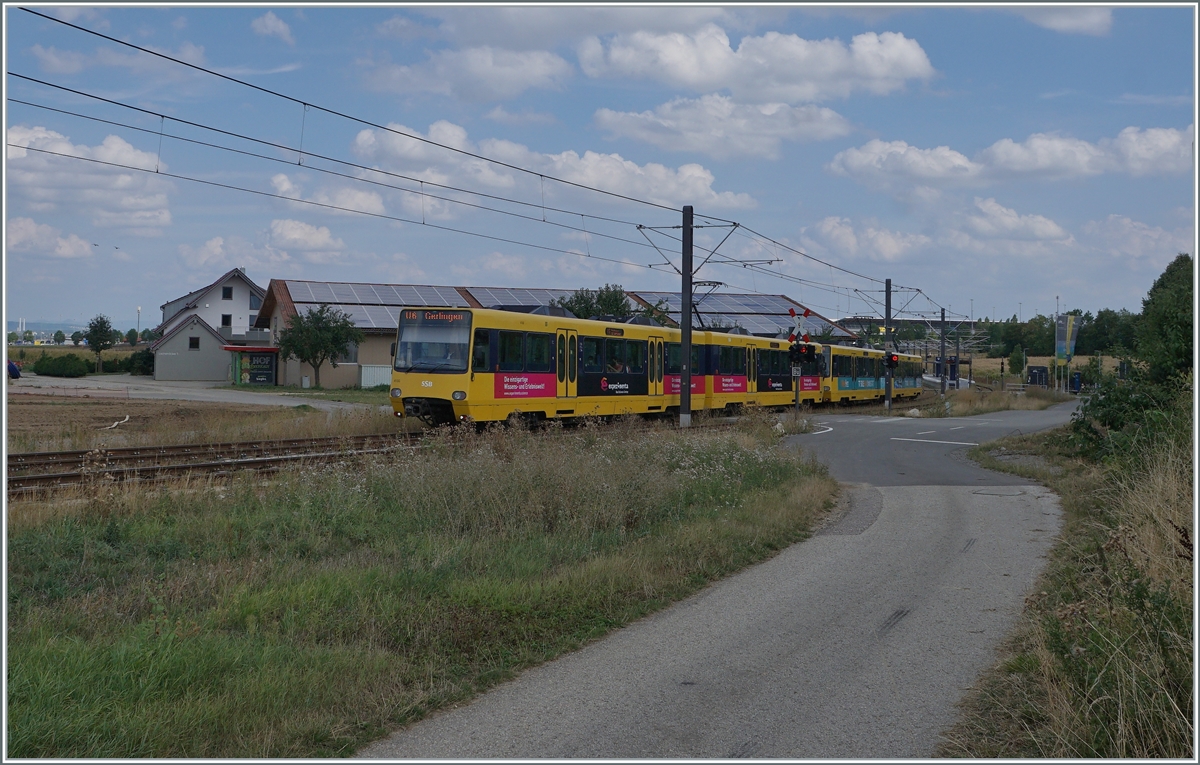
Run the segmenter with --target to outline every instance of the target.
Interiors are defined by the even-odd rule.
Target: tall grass
[[[15,757],[298,757],[344,755],[393,728],[472,695],[526,667],[568,651],[805,537],[837,489],[819,465],[746,428],[716,431],[586,425],[569,431],[441,429],[423,450],[290,472],[269,483],[250,476],[220,488],[194,484],[183,492],[115,491],[59,516],[20,503],[9,506],[8,753]]]
[[[173,416],[155,416],[130,426],[106,429],[66,416],[58,425],[34,430],[10,430],[8,438],[9,452],[64,451],[137,446],[186,444],[338,436],[419,430],[423,427],[412,420],[400,420],[389,411],[365,407],[350,410],[324,411],[302,404],[295,407],[264,406],[260,408],[209,407],[178,401]],[[140,402],[130,399],[125,411],[137,416]],[[79,412],[87,404],[74,402],[63,405],[69,412]],[[161,405],[155,401],[156,413]],[[22,401],[22,406],[33,405]]]
[[[1103,464],[1074,455],[1065,433],[1010,440],[1008,447],[1038,453],[1064,469],[1058,477],[1046,471],[1040,476],[1063,496],[1069,519],[1063,539],[1028,605],[1023,626],[1008,646],[1006,661],[987,677],[967,704],[968,714],[951,733],[943,755],[1134,758],[1194,758],[1193,510],[1194,480],[1189,396],[1169,415],[1174,423],[1122,458]]]

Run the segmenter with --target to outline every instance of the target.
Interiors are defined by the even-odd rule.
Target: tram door
[[[648,362],[649,379],[648,392],[650,396],[659,396],[663,395],[664,363],[664,338],[652,336],[649,340],[649,357]]]
[[[577,332],[573,330],[559,329],[557,333],[556,346],[556,366],[557,398],[574,398],[577,394],[578,341]]]

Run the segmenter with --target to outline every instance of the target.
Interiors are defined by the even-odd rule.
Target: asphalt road
[[[955,456],[969,445],[1017,431],[1029,432],[1066,422],[1072,404],[1041,412],[1008,412],[976,418],[920,420],[828,415],[816,433],[793,437],[802,447],[813,450],[848,487],[845,514],[810,540],[562,659],[531,670],[465,706],[434,715],[358,752],[360,757],[399,758],[736,758],[911,758],[932,756],[940,733],[953,722],[956,702],[994,658],[994,649],[1012,627],[1061,523],[1058,503],[1048,490],[979,468]]]

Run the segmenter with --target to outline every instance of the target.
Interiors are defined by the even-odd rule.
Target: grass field
[[[1050,486],[1060,495],[1067,519],[1061,537],[1026,606],[1020,625],[1001,651],[1000,662],[982,678],[963,704],[961,721],[947,734],[938,754],[945,757],[1124,758],[1194,758],[1193,509],[1194,472],[1190,426],[1186,439],[1164,439],[1116,464],[1104,464],[1076,456],[1064,430],[1006,439],[971,450],[984,467],[1014,473]]]
[[[926,389],[917,398],[894,402],[890,414],[881,403],[850,405],[842,409],[825,409],[821,411],[843,411],[874,415],[905,416],[914,409],[923,417],[970,416],[1008,410],[1040,410],[1056,404],[1072,400],[1074,396],[1034,387],[1024,394],[1015,395],[1005,392],[976,389],[964,390],[948,390],[944,399],[940,393]]]
[[[381,406],[390,406],[390,400],[387,386],[380,386],[376,388],[316,389],[311,388],[305,389],[295,386],[275,386],[263,387],[244,385],[238,385],[236,389],[252,392],[292,395],[301,398],[314,398],[323,400],[376,405]]]
[[[22,363],[31,367],[35,360],[44,353],[51,357],[64,356],[72,353],[81,358],[90,358],[94,360],[96,354],[88,347],[83,345],[75,346],[69,343],[61,346],[48,345],[34,346],[29,345],[17,346],[7,346],[8,358]],[[145,349],[148,345],[144,343],[132,348],[124,345],[104,350],[101,355],[104,361],[124,358],[139,350]]]
[[[441,430],[423,450],[289,473],[267,482],[253,475],[221,487],[198,484],[168,492],[114,492],[47,513],[43,503],[10,503],[8,519],[8,754],[13,757],[178,757],[211,758],[339,756],[411,722],[637,619],[806,537],[832,503],[837,487],[820,465],[779,446],[772,420],[759,416],[720,430],[585,425],[571,430]]]

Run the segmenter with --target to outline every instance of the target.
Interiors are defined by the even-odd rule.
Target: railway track
[[[91,483],[165,480],[191,474],[226,475],[245,470],[272,472],[302,462],[324,462],[343,458],[350,455],[386,452],[398,448],[411,448],[420,436],[412,435],[380,434],[358,436],[166,446],[132,447],[78,451],[9,454],[7,464],[7,490],[10,498],[40,494],[71,486]]]

